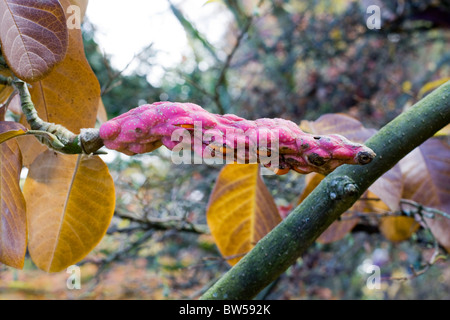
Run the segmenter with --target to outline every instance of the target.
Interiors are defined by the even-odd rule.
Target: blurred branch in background
[[[161,231],[168,230],[172,230],[197,234],[209,234],[209,230],[207,225],[199,224],[194,224],[188,221],[184,218],[177,217],[161,219],[148,217],[140,218],[133,214],[122,212],[116,212],[115,216],[132,222],[137,223],[137,225],[128,227],[122,229],[115,227],[109,230],[108,229],[108,233],[121,232],[127,233],[136,231],[137,230],[157,230]]]

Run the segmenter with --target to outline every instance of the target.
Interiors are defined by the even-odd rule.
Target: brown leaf
[[[383,203],[387,205],[388,209],[394,212],[400,210],[400,200],[402,199],[403,185],[403,181],[401,169],[399,164],[396,164],[395,166],[385,173],[370,186],[368,190],[372,192],[381,199]]]
[[[15,268],[23,268],[26,249],[27,230],[26,225],[26,218],[25,201],[19,185],[20,175],[22,168],[20,151],[16,141],[10,140],[0,145],[0,262]]]
[[[210,198],[207,213],[207,222],[216,243],[223,257],[232,265],[236,264],[244,255],[252,249],[254,245],[278,224],[281,219],[272,196],[259,175],[259,166],[255,164],[229,164],[224,167],[220,173]]]
[[[358,217],[354,217],[351,212],[347,212],[341,215],[342,220],[338,221],[334,221],[316,240],[318,243],[325,244],[331,243],[342,239],[357,225],[360,220]]]
[[[69,47],[66,57],[63,62],[59,65],[44,79],[38,82],[32,84],[30,91],[33,101],[40,117],[46,121],[62,125],[78,135],[81,128],[91,128],[95,126],[100,99],[100,85],[85,56],[84,48],[82,39],[81,30],[72,28],[69,32]],[[35,139],[24,139],[19,141],[24,159],[24,164],[28,165],[42,152],[47,149]],[[71,3],[66,0],[60,0],[65,10]]]
[[[59,65],[44,79],[36,83],[32,83],[32,87],[30,91],[33,101],[40,117],[46,121],[59,124],[64,126],[68,129],[75,133],[79,133],[81,128],[91,128],[95,126],[100,96],[100,85],[85,56],[81,30],[77,29],[69,30],[69,46],[66,57],[63,62]],[[65,9],[71,4],[66,0],[62,0],[61,3]]]
[[[18,77],[27,82],[37,81],[45,77],[59,63],[63,60],[67,51],[68,41],[66,21],[65,14],[61,5],[57,0],[36,1],[28,0],[0,0],[1,21],[0,40],[3,54],[8,64],[12,70]]]
[[[28,168],[32,164],[39,154],[44,152],[49,149],[42,144],[33,136],[23,136],[16,139],[19,145],[20,149],[22,153],[23,165]]]
[[[12,86],[2,85],[0,85],[0,104],[5,103],[10,96],[13,92],[14,90]],[[10,70],[5,69],[0,71],[0,75],[6,77],[12,77],[13,75]]]
[[[415,149],[403,159],[400,161],[400,165],[404,180],[404,185],[403,198],[413,200],[425,206],[434,208],[450,213],[450,148],[448,145],[436,138],[433,138],[428,140],[419,147]],[[427,224],[436,238],[447,251],[450,251],[450,220],[438,215],[433,219],[425,219]]]
[[[48,150],[37,158],[31,166],[24,187],[24,194],[27,205],[27,215],[29,235],[29,250],[31,258],[40,269],[49,272],[56,272],[80,261],[96,246],[103,237],[109,225],[114,212],[115,204],[115,198],[114,183],[104,162],[98,156],[73,156],[58,154]]]
[[[376,198],[376,196],[382,200],[380,201],[371,203],[373,212],[385,213],[386,212],[395,212],[400,210],[400,201],[403,195],[403,179],[400,164],[396,164],[392,169],[387,172],[374,183],[369,189],[373,194],[372,198]],[[382,234],[389,240],[393,242],[399,242],[409,239],[412,235],[420,226],[414,218],[400,216],[402,217],[391,216],[393,217],[383,217],[380,219],[379,228]]]
[[[360,143],[364,142],[377,132],[375,129],[366,129],[361,122],[345,114],[324,114],[315,121],[307,121],[305,120],[301,122],[300,128],[306,132],[317,134],[340,134],[344,136],[348,139],[355,142]]]
[[[1,144],[10,139],[21,136],[26,134],[27,130],[24,126],[19,123],[10,121],[0,121],[0,144]]]

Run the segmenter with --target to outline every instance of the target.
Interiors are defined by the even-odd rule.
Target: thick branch
[[[377,156],[371,163],[365,166],[342,166],[326,177],[314,191],[290,215],[255,246],[253,250],[249,253],[200,298],[204,299],[250,299],[273,281],[300,257],[305,251],[329,225],[354,204],[367,188],[384,173],[394,166],[397,162],[443,127],[450,122],[450,82],[447,82],[392,121],[366,142],[367,146],[374,150]]]

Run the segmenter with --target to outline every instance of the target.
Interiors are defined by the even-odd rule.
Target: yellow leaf
[[[29,251],[32,259],[39,268],[48,272],[57,272],[80,261],[96,246],[103,237],[109,225],[114,212],[115,202],[114,184],[107,167],[98,156],[71,156],[58,154],[48,150],[39,156],[31,166],[24,187],[24,193],[27,205],[27,218],[29,230]]]
[[[405,81],[404,83],[403,81],[402,88],[403,92],[408,93],[410,93],[412,88],[412,83],[409,81]]]
[[[255,244],[279,223],[281,219],[272,196],[266,187],[259,174],[259,166],[255,164],[229,164],[222,169],[210,198],[207,214],[207,222],[217,245],[223,257],[232,265],[236,264],[243,256],[253,248]]]
[[[420,226],[418,222],[414,218],[401,216],[396,217],[395,216],[391,217],[383,217],[380,222],[379,228],[383,235],[389,240],[393,242],[398,242],[403,241],[409,239],[412,235]]]
[[[414,218],[407,217],[401,216],[385,216],[380,219],[378,227],[380,231],[388,241],[397,242],[407,240],[411,237],[414,232],[416,232],[420,225],[416,222]],[[377,214],[381,215],[386,213],[393,212],[392,207],[388,206],[385,201],[381,200],[376,194],[370,191],[370,188],[367,194],[367,199],[374,199],[370,201],[364,201],[366,207],[364,210],[373,214]],[[386,189],[389,191],[389,188]]]
[[[430,91],[431,91],[442,85],[448,81],[450,81],[450,77],[446,77],[437,80],[426,83],[420,90],[418,94],[418,98],[421,99],[424,95]]]
[[[27,233],[26,224],[25,201],[19,185],[20,175],[22,168],[20,151],[16,141],[12,140],[0,145],[0,262],[15,268],[23,268],[26,249],[26,243]]]
[[[312,173],[305,176],[305,187],[302,193],[299,198],[298,205],[303,202],[303,201],[320,183],[325,177],[324,175],[317,173]]]
[[[436,133],[434,136],[436,137],[445,136],[450,136],[450,124],[447,125]]]
[[[335,28],[330,31],[330,37],[331,39],[336,41],[337,40],[343,39],[342,38],[342,33],[340,29],[339,28]]]

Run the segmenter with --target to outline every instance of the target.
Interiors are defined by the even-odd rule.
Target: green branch
[[[344,212],[354,204],[368,187],[406,155],[425,141],[450,122],[450,81],[440,87],[385,126],[379,132],[366,142],[367,146],[374,150],[377,156],[371,163],[365,166],[342,166],[326,177],[314,191],[281,223],[265,237],[241,260],[201,297],[201,299],[250,299],[272,282],[299,258],[316,239]]]

